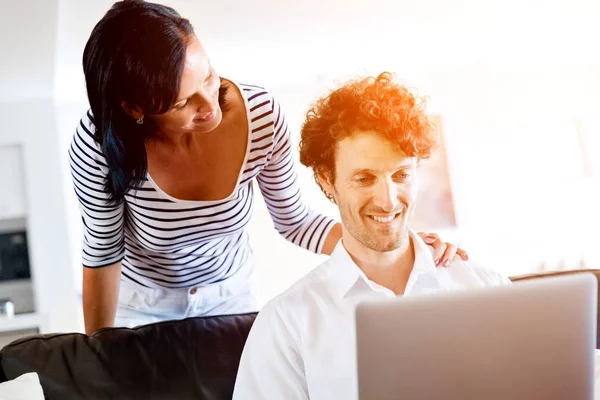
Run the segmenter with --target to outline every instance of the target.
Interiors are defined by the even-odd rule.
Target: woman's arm
[[[90,335],[101,328],[114,326],[115,317],[119,293],[121,270],[121,261],[110,266],[99,268],[83,268],[83,306],[85,330],[86,334]]]
[[[337,244],[342,238],[342,228],[341,223],[336,223],[331,229],[325,240],[322,251],[322,253],[327,255],[331,255]]]
[[[121,264],[124,254],[124,207],[122,202],[116,204],[109,202],[109,195],[104,188],[109,170],[99,144],[94,140],[92,132],[96,129],[89,114],[82,118],[74,136],[69,151],[71,172],[75,193],[78,198],[83,226],[82,263],[84,268],[83,275],[83,304],[86,333],[90,334],[98,328],[113,326],[119,288]]]
[[[291,136],[283,113],[277,101],[271,98],[273,125],[273,139],[268,161],[257,177],[258,184],[276,229],[285,239],[312,252],[330,254],[341,236],[341,230],[334,219],[311,210],[304,201],[298,180],[297,163],[294,157]]]

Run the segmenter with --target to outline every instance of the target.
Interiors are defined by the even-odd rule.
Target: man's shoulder
[[[477,262],[469,260],[469,262],[459,259],[454,261],[447,267],[440,267],[440,271],[442,274],[446,274],[453,280],[459,283],[471,286],[492,286],[510,283],[510,280],[507,276],[492,268],[487,267]]]
[[[313,303],[316,299],[324,297],[328,295],[331,289],[331,281],[330,283],[331,273],[329,260],[326,260],[294,283],[287,289],[267,302],[261,311],[274,311],[278,309],[283,309],[286,313],[291,310],[296,311],[300,311]]]

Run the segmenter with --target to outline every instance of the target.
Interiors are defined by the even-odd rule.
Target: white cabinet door
[[[17,218],[21,218],[26,216],[26,207],[24,163],[21,145],[0,145],[0,219]]]

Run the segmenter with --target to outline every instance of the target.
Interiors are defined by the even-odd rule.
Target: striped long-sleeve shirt
[[[288,240],[313,252],[320,253],[327,234],[336,221],[309,209],[303,200],[298,181],[290,133],[283,114],[277,101],[263,88],[249,85],[237,84],[243,95],[248,116],[249,137],[245,159],[235,189],[229,197],[216,201],[188,201],[174,199],[162,191],[148,175],[137,190],[132,189],[127,192],[122,202],[112,205],[104,188],[108,172],[107,163],[100,146],[93,137],[94,127],[91,112],[86,113],[78,125],[69,152],[71,169],[75,192],[79,200],[84,232],[82,256],[84,266],[92,268],[106,266],[122,261],[122,278],[150,287],[182,288],[219,282],[232,276],[244,268],[252,268],[252,256],[247,229],[253,208],[253,180],[256,179],[277,231]]]

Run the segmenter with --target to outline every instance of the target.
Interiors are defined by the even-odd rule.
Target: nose
[[[218,87],[216,91],[211,91],[207,89],[201,88],[197,93],[197,114],[207,114],[211,112],[216,111],[217,107],[218,97]]]
[[[373,204],[381,209],[385,212],[391,212],[397,209],[399,203],[398,194],[399,196],[397,185],[389,180],[381,180],[375,185],[374,189]]]

